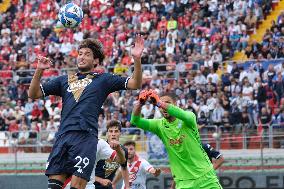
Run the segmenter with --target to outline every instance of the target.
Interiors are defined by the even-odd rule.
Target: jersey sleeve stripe
[[[217,159],[219,159],[222,155],[223,154],[219,154],[216,158]]]
[[[126,81],[125,82],[125,89],[127,90],[128,89],[127,86],[128,82],[130,78],[131,77],[127,77]]]
[[[113,152],[110,157],[111,160],[114,161],[116,157],[117,154],[116,151],[113,151]]]
[[[40,88],[44,97],[46,97],[46,95],[43,88],[42,84],[40,84]]]

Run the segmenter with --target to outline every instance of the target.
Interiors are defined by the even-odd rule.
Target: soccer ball
[[[215,131],[212,135],[212,137],[216,139],[220,137],[220,134],[216,132]]]
[[[82,21],[83,17],[83,12],[81,8],[77,5],[73,3],[67,3],[69,4],[65,4],[62,8],[61,6],[58,16],[60,21],[64,27],[70,28],[74,28],[78,26]]]

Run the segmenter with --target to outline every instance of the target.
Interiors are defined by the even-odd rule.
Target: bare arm
[[[134,61],[134,69],[132,77],[129,80],[127,86],[128,89],[140,89],[142,86],[142,73],[141,62],[141,58],[135,58]]]
[[[42,69],[36,69],[36,70],[32,79],[31,83],[29,87],[28,94],[29,98],[33,99],[37,99],[43,96],[42,92],[40,88],[40,81],[44,70]]]
[[[144,41],[143,36],[140,36],[140,35],[136,37],[135,45],[134,48],[131,49],[131,53],[133,57],[134,61],[134,71],[132,76],[129,80],[127,84],[127,88],[130,89],[140,89],[142,86],[142,75],[141,60],[141,56],[144,49]]]
[[[157,177],[161,174],[161,169],[157,168],[151,168],[148,172],[154,176]]]
[[[125,154],[118,141],[110,141],[109,143],[110,147],[116,151],[117,155],[115,159],[116,162],[120,164],[121,164],[125,163],[126,159],[125,158]]]
[[[100,177],[95,176],[95,181],[99,183],[103,186],[108,186],[112,184],[112,183],[109,179],[105,179]]]
[[[29,88],[28,93],[29,98],[35,99],[39,98],[43,96],[42,92],[40,88],[40,81],[44,70],[50,68],[51,64],[52,64],[50,60],[49,59],[45,57],[39,56],[38,59],[37,69],[36,70],[33,77]]]
[[[221,166],[224,162],[224,157],[222,156],[217,159],[216,160],[213,164],[214,169],[217,170],[220,166],[221,168]]]
[[[129,174],[127,166],[126,168],[122,168],[120,169],[122,177],[124,181],[125,187],[127,189],[129,188]]]
[[[121,180],[122,176],[121,169],[118,169],[112,182],[113,188],[115,188],[116,184]]]
[[[175,187],[176,185],[174,180],[173,179],[170,189],[175,189]]]
[[[124,163],[126,161],[125,156],[125,154],[121,147],[117,148],[119,149],[116,149],[117,154],[116,161],[120,164]]]

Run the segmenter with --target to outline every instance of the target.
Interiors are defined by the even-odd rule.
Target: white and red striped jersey
[[[146,189],[146,176],[150,169],[154,168],[153,167],[149,162],[144,159],[139,157],[136,155],[134,158],[134,162],[126,164],[128,165],[129,177],[129,181],[130,189]],[[125,187],[124,183],[123,181],[122,189],[126,188]]]

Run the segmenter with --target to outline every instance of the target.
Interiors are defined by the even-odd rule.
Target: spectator
[[[219,102],[216,103],[216,107],[213,111],[212,114],[212,118],[211,118],[212,120],[214,125],[220,126],[222,123],[222,119],[224,115],[224,110],[222,106],[221,106]]]
[[[21,128],[18,134],[18,144],[21,145],[27,144],[29,136],[29,133],[27,125],[21,125]]]
[[[266,108],[264,107],[263,106],[259,115],[259,123],[265,126],[266,126],[270,125],[271,121],[271,115],[268,113]]]

